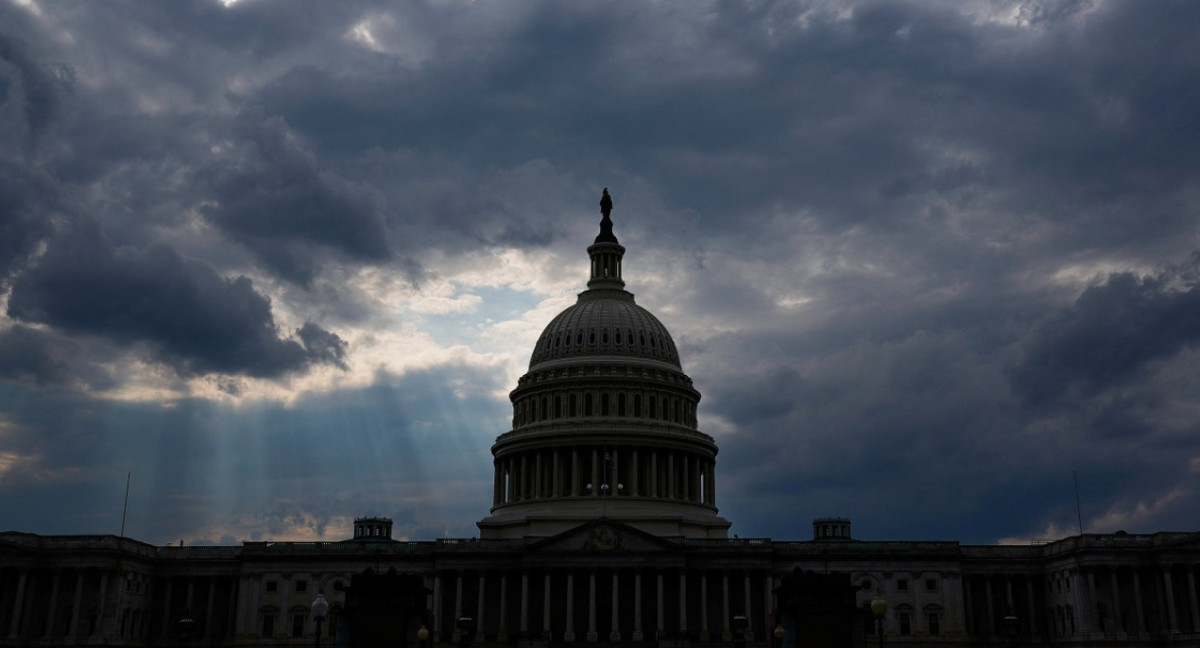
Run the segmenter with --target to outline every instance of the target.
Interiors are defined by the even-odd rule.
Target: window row
[[[613,328],[610,333],[609,327],[594,328],[560,332],[551,337],[542,338],[534,350],[535,354],[568,349],[575,347],[614,346],[618,347],[639,348],[653,352],[660,351],[673,355],[677,353],[672,342],[668,336],[657,333],[650,333],[640,330]]]
[[[685,398],[664,395],[636,393],[583,392],[575,393],[524,397],[514,404],[513,427],[554,419],[599,416],[613,416],[666,421],[688,426],[694,429],[697,425],[695,403]]]

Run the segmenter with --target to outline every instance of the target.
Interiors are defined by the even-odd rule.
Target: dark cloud
[[[0,117],[14,128],[0,129],[0,272],[12,287],[0,350],[1,387],[67,399],[80,384],[95,389],[121,353],[148,354],[187,376],[201,373],[243,408],[214,415],[214,403],[181,404],[159,420],[141,411],[138,430],[186,430],[179,436],[119,437],[115,445],[162,451],[161,485],[186,472],[194,489],[150,508],[179,508],[172,529],[234,509],[222,484],[199,485],[203,471],[237,475],[237,488],[307,495],[272,507],[260,526],[278,531],[305,522],[304,510],[425,511],[371,492],[415,446],[449,427],[476,430],[407,467],[430,493],[449,490],[458,478],[419,472],[467,456],[486,474],[486,448],[507,418],[502,400],[464,412],[449,394],[511,387],[463,366],[419,374],[428,384],[381,376],[385,388],[295,397],[295,408],[253,410],[253,376],[274,377],[315,366],[358,366],[343,338],[313,323],[281,332],[264,291],[367,340],[374,325],[403,326],[364,285],[378,273],[399,273],[413,289],[492,250],[579,261],[594,228],[599,187],[612,188],[631,290],[671,328],[704,397],[700,416],[720,424],[722,502],[742,533],[805,537],[809,514],[850,514],[863,537],[946,537],[986,542],[1074,519],[1069,470],[1078,465],[1098,525],[1107,511],[1155,510],[1139,521],[1146,530],[1197,517],[1194,501],[1152,507],[1165,494],[1196,485],[1187,462],[1197,454],[1197,285],[1192,268],[1090,279],[1088,268],[1149,267],[1183,260],[1196,248],[1200,153],[1200,5],[1186,0],[1037,3],[861,2],[714,3],[701,13],[689,3],[594,7],[535,0],[521,5],[357,2],[306,5],[198,0],[157,4],[0,4]],[[61,401],[78,420],[39,419],[22,409],[21,427],[79,431],[45,454],[47,470],[63,455],[85,451],[99,401]],[[233,428],[245,439],[255,416],[304,431],[298,439],[270,438],[223,463],[203,439]],[[321,453],[334,454],[342,476],[369,466],[367,485],[326,499],[303,488]],[[439,536],[447,525],[467,535],[486,501],[450,521],[413,517],[412,529]],[[483,309],[438,323],[478,330]],[[269,465],[269,479],[255,480],[249,463]],[[333,428],[354,447],[329,445]],[[279,443],[314,451],[279,455]]]
[[[1024,344],[1023,357],[1013,371],[1014,389],[1032,403],[1052,402],[1069,392],[1076,391],[1089,395],[1120,385],[1138,376],[1148,363],[1168,357],[1200,340],[1200,289],[1195,280],[1197,267],[1193,265],[1181,275],[1179,269],[1154,276],[1140,277],[1132,273],[1111,274],[1103,284],[1089,288],[1069,307],[1049,317]]]
[[[248,278],[224,279],[209,266],[182,258],[170,248],[160,244],[144,250],[113,246],[95,224],[84,223],[56,235],[36,266],[16,278],[8,306],[8,316],[21,320],[46,324],[66,331],[100,336],[123,345],[147,345],[160,359],[184,374],[219,372],[271,377],[302,370],[314,363],[341,363],[344,347],[338,337],[311,323],[302,328],[301,341],[280,337],[267,298],[255,291]]]
[[[55,344],[53,339],[40,331],[24,326],[16,325],[0,333],[0,377],[18,380],[30,380],[41,385],[46,385],[73,381],[73,374],[70,365],[63,356],[62,349]]]
[[[310,282],[317,271],[314,255],[326,248],[360,260],[381,261],[389,257],[389,248],[381,214],[380,198],[370,189],[343,179],[331,172],[320,170],[313,156],[301,148],[285,124],[278,118],[259,119],[247,117],[239,120],[232,151],[216,159],[201,172],[200,177],[211,193],[211,201],[201,210],[229,235],[258,254],[266,264],[285,277],[304,283]]]
[[[54,207],[56,188],[47,179],[16,164],[0,159],[0,288],[7,284],[10,273],[22,264],[33,252],[37,244],[52,233],[52,219],[56,214]]]

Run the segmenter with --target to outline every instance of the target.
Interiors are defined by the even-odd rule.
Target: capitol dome
[[[624,252],[612,230],[611,200],[605,190],[599,234],[587,250],[592,268],[586,290],[546,326],[534,347],[528,369],[509,396],[513,406],[512,430],[499,436],[492,448],[495,469],[492,514],[477,523],[484,539],[548,537],[597,519],[613,519],[662,537],[724,538],[731,523],[717,515],[715,479],[716,446],[712,438],[698,429],[696,410],[701,396],[683,370],[674,341],[661,321],[635,301],[621,277]]]
[[[579,295],[579,301],[556,316],[544,330],[535,345],[530,362],[531,370],[544,363],[587,356],[620,356],[661,361],[680,369],[680,360],[673,340],[666,328],[653,314],[635,303],[631,294],[623,291],[589,291]]]

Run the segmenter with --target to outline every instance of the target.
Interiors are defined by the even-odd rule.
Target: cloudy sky
[[[859,539],[954,539],[975,543],[1061,538],[1078,532],[1074,474],[1086,532],[1189,530],[1200,528],[1200,2],[1183,1],[872,1],[563,3],[556,0],[302,3],[264,0],[94,3],[0,0],[0,528],[47,534],[120,532],[127,475],[132,474],[125,534],[151,543],[347,538],[354,515],[393,516],[398,538],[472,537],[491,500],[490,444],[511,422],[508,399],[542,327],[584,288],[601,187],[611,188],[629,290],[670,328],[702,397],[700,423],[719,442],[718,503],[739,536],[808,539],[813,516],[848,515]]]

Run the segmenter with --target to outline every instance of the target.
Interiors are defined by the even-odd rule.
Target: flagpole
[[[128,504],[128,500],[130,487],[131,473],[131,469],[127,474],[127,480],[124,499],[124,503],[122,517],[120,537],[124,539]]]

